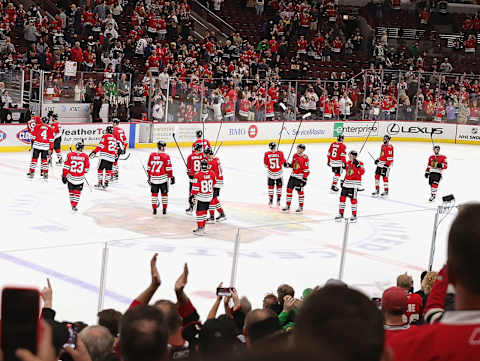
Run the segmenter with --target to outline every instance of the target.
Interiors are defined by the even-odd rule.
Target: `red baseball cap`
[[[399,287],[391,287],[384,291],[381,302],[382,306],[382,310],[393,310],[401,312],[406,312],[408,307],[408,303],[407,296],[405,290]]]

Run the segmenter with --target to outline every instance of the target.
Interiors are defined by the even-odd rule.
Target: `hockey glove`
[[[67,184],[67,177],[63,176],[62,175],[62,180],[63,184]]]
[[[175,177],[172,177],[170,180],[170,184],[173,185],[175,184]]]
[[[379,162],[379,159],[377,159],[374,161],[374,162],[376,166]]]
[[[346,165],[344,162],[342,165],[342,169],[346,170],[344,169],[346,169]]]
[[[437,163],[437,168],[439,169],[443,169],[443,163]]]
[[[301,181],[301,186],[302,188],[306,186],[307,182],[307,179],[305,178],[304,177]]]
[[[327,161],[327,166],[330,167],[331,165],[330,166],[330,161]]]
[[[356,159],[355,158],[352,162],[355,166],[357,169],[359,166],[359,161]]]
[[[93,151],[89,154],[89,158],[94,158],[96,156],[96,152],[94,151]]]
[[[425,176],[424,174],[425,178],[429,178],[430,173],[429,172],[425,172]]]
[[[286,162],[282,165],[286,168],[290,168],[292,166],[288,163]]]
[[[152,184],[151,181],[150,177],[148,177],[147,182],[150,186]]]

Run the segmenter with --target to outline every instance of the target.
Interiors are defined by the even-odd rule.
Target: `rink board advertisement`
[[[300,122],[289,122],[284,124],[282,133],[282,122],[272,122],[270,123],[206,123],[203,127],[202,123],[188,124],[155,124],[153,128],[153,141],[163,140],[169,143],[174,142],[173,133],[179,145],[189,145],[196,140],[196,131],[204,129],[205,134],[205,138],[213,142],[218,138],[218,142],[224,142],[225,145],[230,144],[263,144],[266,142],[274,140],[278,141],[281,132],[281,141],[290,142],[297,136],[297,140],[301,140],[305,142],[315,142],[321,139],[330,139],[333,131],[333,124],[330,122],[303,122],[300,126]]]
[[[458,125],[457,130],[456,143],[462,144],[480,144],[480,126]]]
[[[342,133],[347,141],[363,141],[367,137],[373,141],[381,140],[382,135],[389,134],[393,141],[402,141],[444,142],[470,144],[480,144],[480,126],[461,125],[429,122],[375,121],[368,122],[364,121],[306,121],[302,123],[298,122],[265,122],[257,123],[251,122],[197,123],[155,123],[152,127],[152,143],[148,143],[150,131],[150,124],[126,123],[121,124],[129,141],[129,147],[153,147],[158,140],[165,140],[170,147],[175,145],[173,135],[180,146],[189,146],[196,138],[196,131],[204,129],[206,139],[214,143],[218,136],[218,142],[227,145],[267,144],[272,141],[278,142],[280,135],[282,143],[290,143],[296,138],[296,143],[330,142]],[[106,123],[95,124],[87,123],[62,123],[62,143],[65,149],[70,145],[82,140],[87,144],[97,144],[105,131]],[[13,125],[0,125],[0,151],[19,151],[28,149],[31,140],[26,124],[15,124]]]
[[[42,114],[45,115],[50,111],[52,111],[58,115],[60,121],[89,121],[90,117],[91,109],[90,111],[91,103],[44,103],[42,106]],[[104,121],[108,119],[108,104],[103,104],[101,108],[99,113],[100,117]]]
[[[434,141],[436,140],[455,141],[457,125],[455,124],[436,123],[416,122],[405,122],[385,121],[380,123],[380,135],[388,134],[393,138],[407,138],[407,140],[423,141],[431,141],[431,137]]]
[[[105,131],[107,124],[101,123],[98,124],[66,123],[61,124],[62,136],[62,144],[67,150],[69,146],[81,141],[88,145],[98,144]],[[29,148],[31,143],[31,137],[26,124],[16,124],[12,125],[0,125],[0,151],[21,151]],[[138,142],[138,136],[131,139],[131,132],[135,133],[136,124],[130,124],[127,123],[119,125],[124,131],[131,146],[134,146],[136,140]]]

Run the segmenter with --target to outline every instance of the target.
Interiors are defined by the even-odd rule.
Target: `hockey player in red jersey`
[[[113,131],[113,135],[117,142],[118,149],[118,153],[115,161],[113,165],[113,180],[118,181],[119,172],[118,171],[118,159],[120,155],[125,154],[127,145],[127,139],[124,131],[119,125],[120,122],[118,118],[114,118],[112,122],[113,124],[114,129]]]
[[[192,150],[194,150],[196,144],[200,144],[202,147],[201,151],[204,151],[204,149],[208,148],[206,147],[211,148],[210,142],[206,139],[203,138],[203,133],[201,130],[197,130],[196,133],[197,140],[192,144]]]
[[[30,134],[33,135],[33,133],[35,129],[36,126],[42,124],[42,121],[40,116],[35,116],[27,122],[27,127]]]
[[[346,173],[344,179],[342,183],[342,188],[340,198],[339,215],[334,219],[337,221],[341,221],[344,217],[344,212],[345,208],[346,198],[349,197],[351,201],[352,215],[350,219],[351,222],[356,222],[357,218],[357,195],[358,189],[361,185],[362,176],[365,172],[363,162],[357,160],[358,153],[353,150],[349,152],[349,161],[346,163],[345,168]]]
[[[304,193],[303,189],[307,182],[307,179],[310,173],[309,166],[309,161],[308,157],[304,152],[306,148],[304,144],[299,144],[297,147],[297,153],[293,157],[291,163],[286,162],[283,166],[292,168],[292,172],[287,185],[287,197],[286,206],[281,211],[288,212],[291,206],[293,189],[297,189],[299,200],[299,206],[296,211],[299,213],[303,212],[304,200]]]
[[[344,135],[338,135],[337,140],[331,144],[327,155],[327,165],[331,168],[334,175],[332,184],[331,189],[333,192],[337,192],[339,190],[337,186],[342,170],[346,163],[346,147],[344,143],[343,144],[344,139]]]
[[[52,127],[54,135],[54,150],[57,156],[57,164],[62,164],[63,160],[61,154],[61,140],[62,132],[61,127],[58,121],[58,115],[54,113],[52,114],[51,115],[51,122],[50,126]]]
[[[202,143],[196,143],[193,148],[193,152],[187,157],[187,174],[189,178],[189,199],[188,197],[189,206],[186,210],[186,214],[191,214],[193,210],[193,205],[194,196],[191,191],[192,191],[192,187],[194,176],[197,173],[201,170],[201,162],[205,157],[202,151]]]
[[[201,161],[201,171],[195,174],[192,187],[192,193],[195,197],[196,209],[196,213],[197,229],[193,230],[194,234],[199,235],[205,235],[205,226],[207,219],[207,213],[211,201],[213,197],[213,189],[215,185],[215,175],[212,169],[209,169],[208,161],[205,159]]]
[[[76,145],[76,151],[72,151],[68,153],[63,167],[62,182],[68,185],[69,196],[71,205],[73,211],[78,211],[77,207],[85,178],[85,174],[88,173],[90,165],[89,158],[85,153],[83,153],[84,146],[83,142],[78,142]]]
[[[210,170],[214,171],[215,177],[215,183],[213,191],[213,197],[210,203],[209,209],[210,217],[208,220],[208,223],[212,223],[221,221],[226,220],[226,216],[218,198],[220,194],[220,191],[223,186],[224,182],[223,173],[219,158],[215,157],[211,148],[206,148],[204,152],[206,158],[209,164]],[[220,214],[215,220],[215,209]]]
[[[276,185],[277,206],[280,206],[283,182],[283,168],[282,170],[283,165],[286,161],[283,152],[277,149],[277,145],[274,141],[269,144],[270,151],[265,152],[264,157],[264,164],[267,169],[267,182],[268,190],[269,206],[272,206],[273,202],[274,192],[274,188]]]
[[[89,157],[92,158],[96,156],[97,152],[101,152],[99,154],[100,163],[98,167],[98,184],[94,187],[104,189],[108,188],[109,182],[112,178],[112,174],[113,164],[117,156],[118,149],[116,140],[113,135],[113,126],[110,125],[106,127],[106,133],[103,135],[99,144],[90,154]]]
[[[430,203],[435,200],[438,189],[439,183],[442,177],[443,170],[447,169],[448,165],[446,156],[440,154],[440,146],[436,145],[433,148],[434,154],[429,157],[425,174],[425,178],[429,179],[429,184],[431,188],[431,196],[429,199]]]
[[[372,196],[377,197],[380,193],[380,177],[383,176],[384,191],[380,196],[388,196],[389,189],[388,184],[388,180],[390,169],[393,163],[393,159],[394,153],[393,147],[390,143],[391,138],[388,134],[383,137],[383,141],[379,158],[374,161],[377,166],[375,173],[375,190],[372,194]]]
[[[159,204],[158,195],[160,190],[163,209],[162,207],[163,214],[166,214],[168,202],[168,196],[169,184],[175,184],[175,179],[173,175],[171,161],[169,155],[165,153],[166,143],[162,140],[157,142],[158,151],[150,154],[147,166],[148,182],[151,186],[151,198],[153,213],[155,216],[157,213],[157,208]]]
[[[33,131],[31,140],[32,144],[32,151],[33,149],[32,159],[29,171],[26,175],[33,179],[37,162],[39,155],[41,158],[41,175],[44,179],[48,179],[48,159],[53,149],[54,142],[54,138],[53,129],[49,125],[42,122],[42,123],[36,125]]]

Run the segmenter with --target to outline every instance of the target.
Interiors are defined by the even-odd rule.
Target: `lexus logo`
[[[389,135],[404,134],[418,134],[439,135],[443,134],[443,128],[437,127],[431,127],[431,128],[424,126],[425,127],[419,126],[406,126],[395,123],[392,123],[387,126],[387,132]]]

